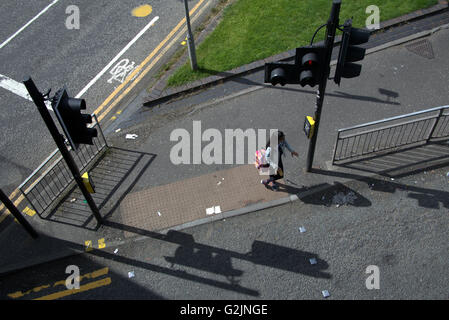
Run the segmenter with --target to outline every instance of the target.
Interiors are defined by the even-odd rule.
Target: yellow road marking
[[[36,211],[35,211],[27,206],[22,212],[32,217],[33,216],[36,214]]]
[[[43,285],[29,290],[23,293],[20,291],[14,293],[8,294],[9,297],[14,298],[19,298],[26,295],[31,293],[32,292],[38,292],[42,290],[43,289],[48,288],[51,286],[49,285]]]
[[[0,224],[7,216],[11,215],[11,214],[7,208],[5,208],[5,210],[1,216],[0,217]],[[24,198],[23,194],[21,194],[18,199],[17,199],[13,202],[14,206],[18,206]],[[11,199],[15,197],[19,191],[17,188],[9,197],[9,199]],[[0,210],[4,208],[5,207],[4,204],[1,204],[0,206]]]
[[[125,80],[121,85],[114,90],[94,112],[96,114],[103,110],[106,105],[131,81],[156,54],[178,30],[182,27],[186,20],[184,17],[178,24],[150,54]],[[143,77],[159,60],[168,50],[174,42],[173,41],[156,58],[144,71],[142,75],[135,80],[130,88],[129,88],[115,100],[113,104],[106,109],[102,114],[98,116],[98,122],[109,113],[111,109],[121,101],[137,83],[139,83]],[[190,11],[190,15],[193,15],[199,7],[205,0],[200,0]],[[11,213],[6,209],[4,213],[0,217],[0,224]],[[25,197],[21,194],[19,198],[13,203],[17,207]],[[17,188],[9,197],[10,199],[16,196],[19,191]],[[193,21],[204,11],[205,7],[204,6],[192,20]],[[3,204],[0,205],[0,211],[4,208]],[[179,38],[179,36],[175,39]]]
[[[78,289],[69,289],[64,291],[58,292],[38,298],[32,300],[51,300],[58,299],[64,297],[93,289],[111,284],[111,279],[112,278],[108,277],[107,278],[99,280],[83,285]]]
[[[145,17],[152,13],[152,8],[151,6],[147,4],[148,5],[142,5],[132,10],[132,15],[136,17]]]
[[[105,248],[106,247],[105,240],[106,239],[102,238],[98,240],[98,248],[101,249]]]
[[[174,43],[176,43],[183,32],[181,32],[178,36],[173,39],[170,44],[163,49],[159,54],[147,67],[123,92],[114,102],[110,104],[108,108],[101,114],[97,117],[100,122],[120,101],[134,88],[151,69],[163,56],[170,48]],[[192,20],[192,22],[205,10],[204,6]],[[133,78],[134,71],[128,78]],[[183,29],[184,30],[188,29],[185,26]]]
[[[92,241],[91,240],[87,240],[86,242],[85,240],[85,251],[88,252],[93,250],[92,243]]]
[[[107,274],[110,268],[106,267],[80,276],[79,279],[80,283],[83,279],[93,279]],[[22,297],[31,293],[32,292],[38,292],[43,289],[48,288],[51,286],[49,285],[44,285],[29,290],[25,292],[18,291],[7,295],[9,296],[9,297],[14,299]],[[56,282],[55,282],[52,287],[57,287],[55,286],[61,285],[65,286],[66,284],[66,280],[61,280]],[[78,290],[80,289],[76,289],[74,290]]]
[[[143,68],[156,54],[169,40],[178,30],[182,27],[186,20],[184,17],[178,24],[164,39],[144,60],[125,80],[125,81],[114,90],[94,112],[97,116],[101,110],[103,110],[106,105],[129,83]],[[191,16],[205,0],[201,0],[189,11]],[[101,115],[103,119],[105,117],[109,109],[109,108]],[[136,80],[135,83],[139,82],[141,80]],[[99,122],[101,117],[98,117]]]

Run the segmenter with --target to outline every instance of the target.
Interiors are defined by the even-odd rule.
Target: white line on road
[[[1,74],[0,75],[0,87],[12,92],[17,95],[21,97],[30,101],[32,101],[32,100],[26,88],[23,83],[18,82],[8,77]]]
[[[51,7],[59,1],[60,0],[55,0],[50,4],[37,15],[26,24],[20,29],[0,45],[0,49],[2,48],[14,38],[21,32],[26,28],[33,22],[43,14]]]
[[[18,82],[8,77],[1,74],[0,75],[0,87],[1,87],[27,100],[32,101],[33,101],[28,92],[28,91],[23,83]],[[53,110],[49,101],[45,101],[48,110],[54,111]]]
[[[151,20],[128,44],[109,62],[109,64],[104,67],[103,70],[94,77],[76,96],[76,98],[80,98],[105,72],[130,48],[155,22],[159,19],[159,16],[157,16]]]

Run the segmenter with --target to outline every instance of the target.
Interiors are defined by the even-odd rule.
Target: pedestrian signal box
[[[315,120],[310,116],[306,116],[305,118],[304,127],[304,131],[307,138],[310,139],[312,138],[314,134],[315,124]]]
[[[82,179],[85,186],[89,193],[95,193],[95,188],[94,184],[92,180],[88,175],[88,173],[87,172],[82,175]]]

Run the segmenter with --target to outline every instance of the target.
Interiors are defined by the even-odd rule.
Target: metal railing
[[[62,197],[67,189],[75,184],[74,178],[70,173],[70,171],[59,150],[55,149],[44,161],[18,188],[36,212],[40,215],[53,205],[57,203]],[[99,133],[97,138],[93,138],[93,145],[81,144],[76,152],[69,145],[68,148],[71,153],[76,164],[81,172],[89,170],[90,168],[106,150],[108,146],[102,130],[95,114],[92,114],[93,122],[89,127],[96,128]]]
[[[375,153],[388,152],[410,145],[435,141],[444,139],[449,137],[449,106],[442,106],[408,114],[363,124],[348,128],[338,130],[332,163],[359,159]]]

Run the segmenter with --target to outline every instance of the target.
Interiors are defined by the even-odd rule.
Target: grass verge
[[[198,68],[195,72],[191,70],[189,61],[177,70],[167,80],[167,86],[177,86],[224,71],[228,70],[286,51],[309,44],[313,34],[318,27],[326,22],[329,16],[332,4],[331,0],[278,0],[274,1],[258,0],[238,0],[224,9],[222,20],[215,29],[196,49]],[[438,0],[343,0],[340,13],[340,25],[348,18],[353,18],[353,27],[364,27],[366,19],[372,14],[366,12],[366,8],[371,5],[376,5],[380,10],[380,20],[384,21],[421,9],[437,4]],[[325,27],[316,36],[314,43],[324,39]]]

